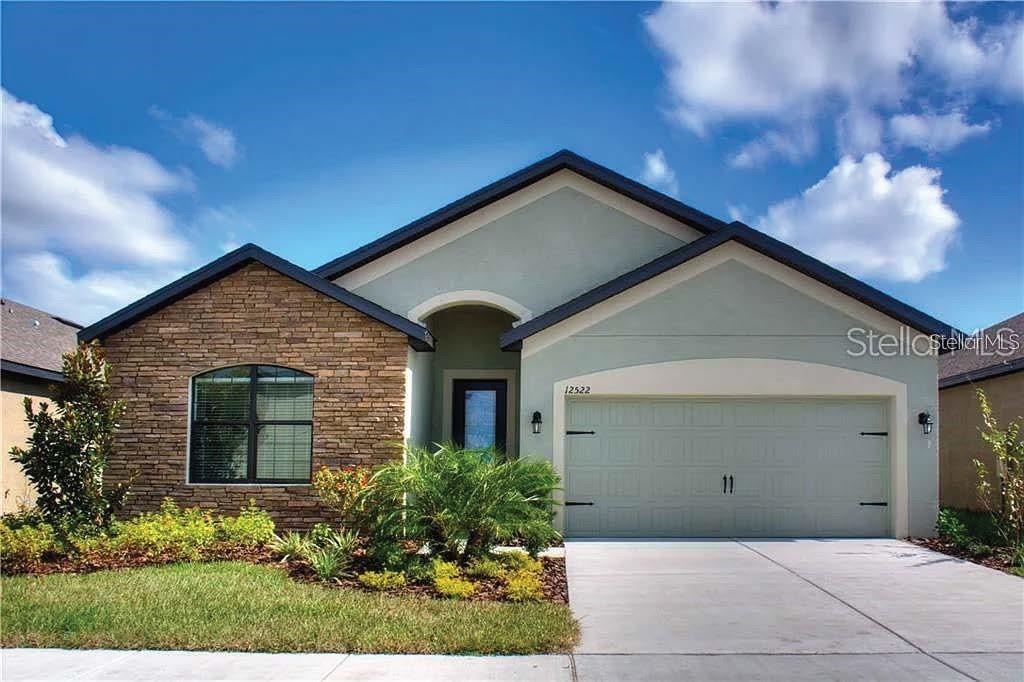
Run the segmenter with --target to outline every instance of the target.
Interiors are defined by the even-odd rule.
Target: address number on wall
[[[588,385],[579,385],[577,386],[571,385],[566,387],[565,392],[566,395],[576,395],[587,394],[591,393],[591,387]]]

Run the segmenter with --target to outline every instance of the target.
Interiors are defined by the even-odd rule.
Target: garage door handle
[[[582,502],[568,501],[563,504],[566,506],[593,506],[595,502]]]
[[[727,480],[728,480],[726,475],[723,475],[723,494],[727,494]]]
[[[860,502],[859,505],[862,506],[879,506],[884,507],[888,506],[888,502]]]
[[[734,479],[732,475],[730,475],[729,478],[729,493],[733,495],[734,489]]]

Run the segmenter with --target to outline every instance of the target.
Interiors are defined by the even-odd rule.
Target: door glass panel
[[[464,446],[468,449],[489,448],[496,445],[496,430],[497,416],[496,412],[497,398],[497,392],[493,390],[476,390],[470,389],[465,391],[465,425]]]

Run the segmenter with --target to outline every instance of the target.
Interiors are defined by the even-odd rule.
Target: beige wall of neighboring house
[[[7,513],[15,511],[22,505],[31,505],[36,495],[19,465],[10,458],[10,449],[16,446],[23,447],[29,434],[29,428],[25,419],[24,398],[29,397],[37,404],[41,401],[49,401],[52,395],[49,385],[44,382],[28,381],[5,375],[2,379],[2,390],[0,396],[2,403],[2,446],[4,455],[0,472],[0,485],[2,485],[2,500],[0,500],[0,512]]]
[[[977,387],[983,389],[1000,423],[1005,424],[1012,419],[1021,419],[1024,414],[1024,371],[939,390],[940,412],[939,424],[940,432],[940,502],[942,506],[973,509],[983,509],[977,495],[978,478],[972,461],[976,458],[983,462],[990,471],[995,472],[994,456],[982,439],[979,430],[983,425],[976,394]]]

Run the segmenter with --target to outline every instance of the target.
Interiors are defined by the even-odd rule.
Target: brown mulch
[[[975,556],[942,538],[916,538],[910,537],[908,541],[921,547],[1004,572],[1013,574],[1011,560],[1011,552],[1009,548],[994,548],[991,554],[984,556]]]
[[[564,558],[541,557],[543,569],[541,576],[545,602],[568,604],[568,591]],[[323,583],[316,577],[309,565],[303,562],[288,562],[285,568],[294,580],[334,587],[355,589],[371,593],[377,592],[359,583],[354,575]],[[508,601],[505,596],[504,583],[499,579],[471,578],[476,588],[469,601]],[[399,588],[387,590],[387,594],[423,597],[424,598],[446,598],[428,584],[411,583]]]

